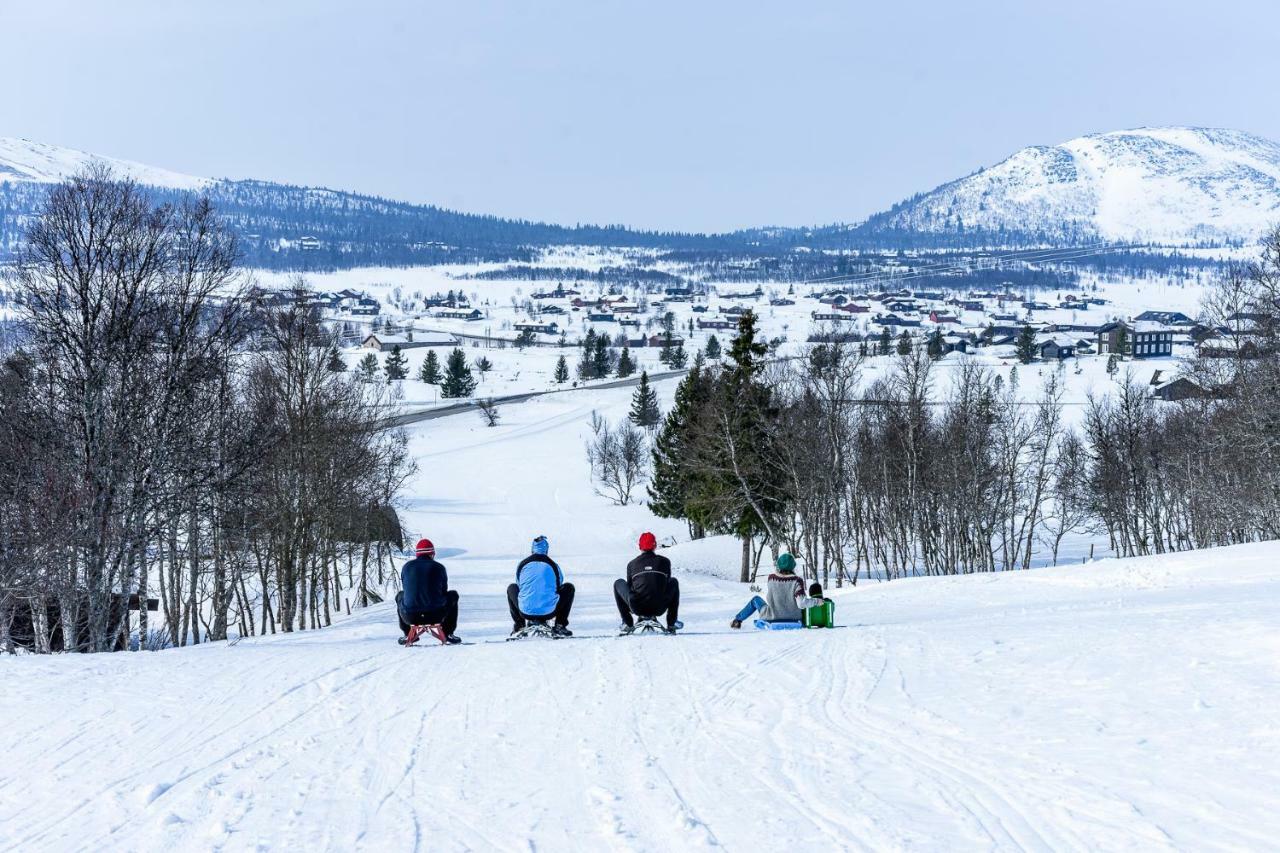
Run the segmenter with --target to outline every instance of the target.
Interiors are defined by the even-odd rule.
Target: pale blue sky
[[[0,136],[21,136],[214,177],[255,177],[357,190],[466,210],[563,222],[619,222],[649,228],[711,229],[856,220],[899,199],[997,161],[1023,145],[1056,143],[1084,133],[1144,125],[1187,124],[1233,127],[1280,139],[1280,4],[1271,0],[1006,2],[1002,0],[887,2],[583,2],[459,0],[455,2],[228,0],[215,2],[0,0]]]

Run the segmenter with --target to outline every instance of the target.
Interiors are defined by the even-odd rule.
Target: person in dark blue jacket
[[[564,581],[561,569],[549,556],[549,544],[545,536],[538,536],[532,543],[531,554],[517,566],[517,581],[508,586],[508,602],[514,625],[513,634],[523,630],[529,620],[545,622],[554,618],[553,632],[561,636],[572,636],[567,626],[575,591],[574,586]]]
[[[406,638],[412,625],[440,624],[445,632],[447,642],[455,644],[462,642],[455,634],[458,618],[459,594],[449,589],[446,568],[435,560],[435,547],[429,539],[422,539],[417,544],[414,559],[405,563],[401,571],[402,590],[395,595],[400,627]]]

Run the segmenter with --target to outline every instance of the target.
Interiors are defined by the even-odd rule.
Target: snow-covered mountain
[[[204,188],[214,182],[209,179],[187,175],[131,161],[96,155],[74,149],[50,145],[24,139],[0,137],[0,182],[13,181],[44,183],[58,182],[83,169],[92,162],[104,163],[112,168],[118,175],[130,177],[142,184],[171,189],[187,190]]]
[[[913,233],[918,235],[1001,234],[1042,237],[1052,243],[1096,239],[1174,244],[1229,240],[1252,240],[1267,227],[1280,222],[1280,144],[1239,130],[1163,126],[1087,135],[1058,145],[1026,147],[1002,162],[908,200],[872,218],[856,230],[866,234]]]

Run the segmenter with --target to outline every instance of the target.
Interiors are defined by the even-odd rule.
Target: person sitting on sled
[[[400,628],[406,639],[413,625],[441,625],[448,643],[454,644],[462,642],[455,634],[458,618],[459,594],[449,589],[446,568],[435,560],[435,547],[429,539],[421,539],[415,549],[415,558],[405,563],[401,571],[402,589],[395,597]]]
[[[795,574],[796,560],[788,553],[783,552],[776,560],[777,571],[769,575],[765,589],[765,599],[755,595],[731,622],[731,627],[737,629],[758,610],[762,619],[767,622],[802,622],[802,610],[822,603],[806,596],[803,579]]]
[[[643,618],[656,618],[666,612],[667,632],[673,632],[678,629],[679,585],[677,580],[671,576],[671,564],[669,558],[655,553],[657,545],[656,538],[651,532],[644,532],[639,539],[641,554],[627,564],[626,579],[616,579],[614,586],[615,599],[623,623],[622,632],[629,633],[635,628],[633,613]]]
[[[514,626],[512,631],[513,635],[522,631],[530,620],[544,622],[554,618],[553,632],[559,636],[573,636],[567,626],[575,592],[573,584],[564,581],[561,569],[549,556],[549,543],[545,536],[538,536],[532,543],[531,554],[518,565],[516,582],[509,585],[507,592],[509,607]]]
[[[823,596],[823,590],[821,584],[815,582],[810,585],[808,593],[809,599],[817,602],[812,606],[805,608],[803,612],[803,621],[806,628],[829,628],[834,627],[834,602],[830,599]]]

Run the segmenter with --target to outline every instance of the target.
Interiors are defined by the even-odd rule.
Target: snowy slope
[[[1175,244],[1224,239],[1252,240],[1266,227],[1280,223],[1280,144],[1241,131],[1165,126],[1088,135],[1058,145],[1026,147],[995,166],[941,186],[870,219],[862,228],[869,232],[899,230],[950,234],[979,231],[1045,235],[1049,239],[1133,241]]]
[[[749,594],[745,587],[693,571],[732,564],[732,541],[671,548],[682,589],[686,637],[605,637],[618,620],[608,589],[646,526],[670,538],[681,526],[652,520],[642,507],[612,508],[588,488],[580,448],[592,408],[618,418],[630,396],[624,391],[570,393],[507,409],[502,427],[486,429],[470,416],[432,423],[413,434],[421,471],[407,511],[411,532],[433,537],[462,597],[461,633],[470,641],[500,640],[508,628],[503,591],[532,534],[544,532],[579,593],[572,626],[589,639],[400,649],[390,607],[376,606],[325,630],[148,654],[1,658],[0,849],[354,850],[862,850],[1265,849],[1280,839],[1280,630],[1280,547],[1277,543],[1012,574],[863,586],[837,595],[839,631],[731,633],[726,621]]]
[[[18,138],[0,137],[0,181],[48,183],[58,182],[82,170],[92,162],[107,164],[119,175],[132,178],[141,184],[174,189],[199,189],[214,182],[209,179],[187,175],[131,161],[99,156],[81,151]]]

